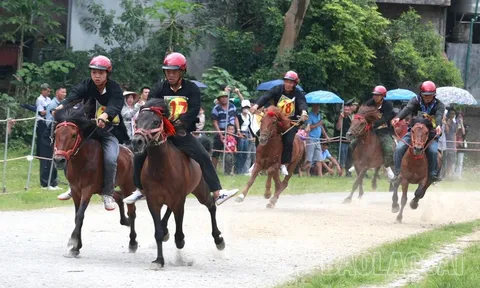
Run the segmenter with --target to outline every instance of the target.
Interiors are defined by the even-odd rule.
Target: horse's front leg
[[[137,235],[135,229],[136,209],[136,208],[135,204],[127,204],[127,210],[130,227],[130,233],[129,238],[130,236],[129,247],[129,252],[134,253],[138,248],[138,243],[136,240]]]
[[[409,183],[408,182],[406,179],[402,179],[402,184],[401,182],[402,188],[402,195],[400,212],[398,213],[396,221],[399,223],[401,223],[403,218],[403,212],[407,202],[407,196]]]
[[[130,226],[130,220],[125,215],[125,209],[123,201],[123,194],[119,191],[115,191],[114,196],[114,198],[119,208],[120,218],[120,224],[124,226]]]
[[[392,204],[392,213],[396,213],[399,212],[400,208],[400,207],[398,203],[398,186],[400,185],[395,185],[393,189]]]
[[[410,203],[410,207],[415,210],[416,208],[417,210],[418,206],[419,200],[423,198],[426,192],[426,191],[431,184],[431,182],[427,179],[429,178],[425,178],[424,180],[420,182],[415,192],[414,197]]]
[[[374,175],[372,181],[372,190],[375,191],[376,191],[377,187],[377,179],[378,181],[380,167],[376,167],[378,168],[375,168]]]
[[[172,213],[172,211],[168,206],[166,210],[166,211],[161,221],[164,233],[163,242],[167,242],[168,241],[170,236],[168,228],[168,222],[170,217]]]
[[[261,171],[262,167],[257,163],[255,163],[252,171],[251,176],[245,187],[242,192],[236,199],[235,201],[238,202],[243,202],[245,197],[247,196],[249,190],[253,184],[258,175]]]
[[[154,234],[157,246],[157,259],[152,262],[151,269],[156,270],[162,269],[165,263],[163,255],[163,239],[164,235],[161,218],[161,209],[163,205],[162,203],[159,203],[155,197],[147,197],[147,204],[150,212],[153,219],[155,230],[155,234]]]
[[[72,195],[74,199],[76,213],[75,216],[75,227],[68,242],[68,247],[72,247],[71,248],[68,255],[70,257],[75,257],[79,255],[80,251],[78,251],[82,248],[81,231],[82,227],[86,209],[87,209],[92,194],[90,191],[86,192],[82,192],[82,195],[78,195],[81,193],[76,193],[72,190]]]
[[[352,197],[355,191],[358,187],[362,180],[367,170],[367,168],[365,168],[361,170],[360,171],[357,175],[356,179],[352,187],[352,191],[351,192],[347,198],[345,198],[344,203],[350,203],[352,199]],[[356,168],[357,172],[359,171]]]
[[[272,173],[269,168],[269,170],[267,172],[267,178],[265,186],[265,190],[264,197],[266,199],[270,199],[271,197],[271,186],[273,174]],[[277,188],[277,183],[275,183],[275,191],[276,191],[278,187]]]
[[[283,185],[280,179],[280,177],[278,169],[269,169],[268,174],[269,172],[269,177],[273,177],[273,179],[275,183],[275,193],[274,197],[271,197],[269,202],[266,207],[269,208],[274,208],[276,203],[281,192],[283,187],[281,186]]]

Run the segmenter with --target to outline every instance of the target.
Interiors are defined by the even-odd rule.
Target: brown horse
[[[55,117],[56,125],[55,129],[54,162],[57,169],[66,169],[66,177],[70,185],[71,193],[75,207],[75,226],[68,244],[71,248],[68,256],[77,257],[82,247],[81,230],[86,210],[93,194],[97,194],[102,191],[103,183],[103,154],[100,142],[94,139],[101,133],[105,133],[95,125],[87,115],[88,107],[82,104],[72,105],[56,112]],[[125,217],[123,198],[129,196],[135,189],[132,178],[133,172],[133,155],[131,151],[121,145],[117,163],[116,185],[120,187],[121,193],[115,192],[114,197],[119,207],[120,215],[120,225],[130,226],[130,237],[129,248],[130,252],[135,252],[138,247],[135,229],[136,208],[133,204],[127,205],[129,218]]]
[[[133,149],[135,153],[148,153],[142,169],[141,179],[149,210],[153,218],[155,229],[155,236],[157,247],[157,258],[152,263],[152,269],[158,269],[164,266],[162,241],[168,241],[169,235],[167,227],[168,219],[173,211],[176,224],[175,243],[177,248],[182,249],[185,245],[183,229],[184,205],[188,194],[193,193],[198,201],[207,207],[210,212],[213,238],[218,250],[224,250],[225,242],[217,226],[216,215],[216,208],[213,197],[203,177],[199,164],[175,147],[166,137],[174,135],[175,130],[169,121],[165,103],[163,99],[152,99],[147,102],[139,113],[137,120],[137,129],[132,140]],[[161,213],[162,206],[167,205],[167,210],[162,220]]]
[[[359,199],[363,196],[364,192],[363,187],[363,179],[368,169],[373,168],[375,169],[372,181],[372,187],[374,191],[377,187],[377,181],[379,170],[384,163],[382,148],[380,139],[372,128],[374,122],[379,119],[380,114],[378,110],[375,106],[368,106],[362,105],[352,121],[350,128],[346,135],[348,139],[356,138],[357,144],[353,152],[353,161],[357,176],[352,188],[352,190],[348,197],[344,201],[344,203],[350,203],[354,192],[359,187]]]
[[[300,161],[304,158],[305,150],[304,143],[296,136],[293,144],[292,161],[287,165],[288,174],[281,183],[280,180],[279,171],[283,146],[281,134],[291,128],[291,123],[289,119],[281,113],[280,109],[274,106],[271,106],[266,109],[265,114],[261,121],[259,143],[256,153],[256,161],[250,178],[246,186],[243,190],[241,195],[237,197],[236,202],[242,202],[247,195],[250,188],[253,184],[260,171],[267,170],[268,176],[266,184],[266,189],[264,195],[266,199],[270,199],[267,208],[274,208],[277,201],[281,193],[288,187],[288,183],[293,174],[295,169]],[[273,178],[275,182],[275,194],[271,198],[271,179]]]
[[[415,196],[410,203],[411,209],[417,209],[419,200],[423,198],[429,186],[432,184],[428,176],[428,161],[425,151],[433,139],[429,141],[429,132],[427,120],[422,117],[418,117],[414,119],[414,123],[415,123],[411,129],[411,145],[406,143],[408,147],[408,149],[402,159],[400,178],[400,183],[394,184],[394,193],[392,199],[392,212],[395,213],[400,211],[396,219],[398,223],[402,223],[403,211],[407,201],[408,184],[419,184],[415,192]],[[401,183],[402,187],[402,192],[401,207],[399,210],[398,197],[398,188]],[[438,154],[438,167],[441,167],[442,159],[440,152]]]

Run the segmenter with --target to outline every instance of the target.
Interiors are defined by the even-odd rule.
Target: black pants
[[[219,179],[208,153],[198,140],[191,134],[188,133],[184,136],[177,135],[169,138],[174,145],[181,151],[185,153],[194,160],[199,163],[205,180],[209,187],[211,192],[213,192],[222,189]],[[141,170],[147,155],[146,152],[134,155],[134,183],[137,188],[143,189],[141,181]]]
[[[287,164],[291,162],[293,150],[293,145],[295,138],[296,135],[298,131],[298,126],[289,130],[286,134],[282,135],[282,137],[283,151],[281,159],[281,164]]]
[[[37,156],[47,158],[52,158],[53,154],[53,150],[50,138],[50,132],[53,125],[47,126],[45,121],[38,121],[37,126],[37,136],[36,140],[37,150]],[[42,187],[47,187],[50,173],[50,169],[52,164],[51,160],[40,159],[40,183]],[[50,186],[58,186],[57,171],[53,166]]]

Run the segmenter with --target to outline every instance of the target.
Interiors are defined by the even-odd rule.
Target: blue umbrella
[[[396,101],[394,100],[401,101],[408,101],[412,98],[416,96],[417,95],[413,92],[409,90],[405,89],[396,89],[392,90],[389,90],[387,93],[385,100]]]
[[[201,82],[195,80],[191,80],[191,82],[195,83],[199,88],[207,88],[208,86]]]
[[[284,83],[284,80],[280,79],[276,80],[273,80],[259,84],[256,90],[259,91],[267,91],[276,86],[281,85]],[[301,91],[304,91],[302,87],[299,85],[295,86]]]
[[[319,90],[320,91],[317,91],[311,92],[305,95],[308,104],[327,104],[344,103],[344,100],[332,92]]]

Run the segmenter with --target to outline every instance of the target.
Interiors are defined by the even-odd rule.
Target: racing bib
[[[187,103],[188,98],[184,96],[166,96],[164,97],[165,103],[166,103],[169,110],[170,115],[169,120],[171,121],[175,121],[182,115],[187,112],[188,108],[188,101]]]
[[[279,100],[277,104],[277,107],[281,110],[282,114],[283,114],[289,117],[293,116],[295,113],[295,101],[289,98],[284,95],[282,95]]]
[[[105,106],[99,105],[99,109],[98,107],[96,114],[96,118],[98,118],[103,112],[104,114],[104,112],[106,108]],[[112,124],[114,124],[115,125],[120,123],[120,119],[118,115],[113,119]]]

